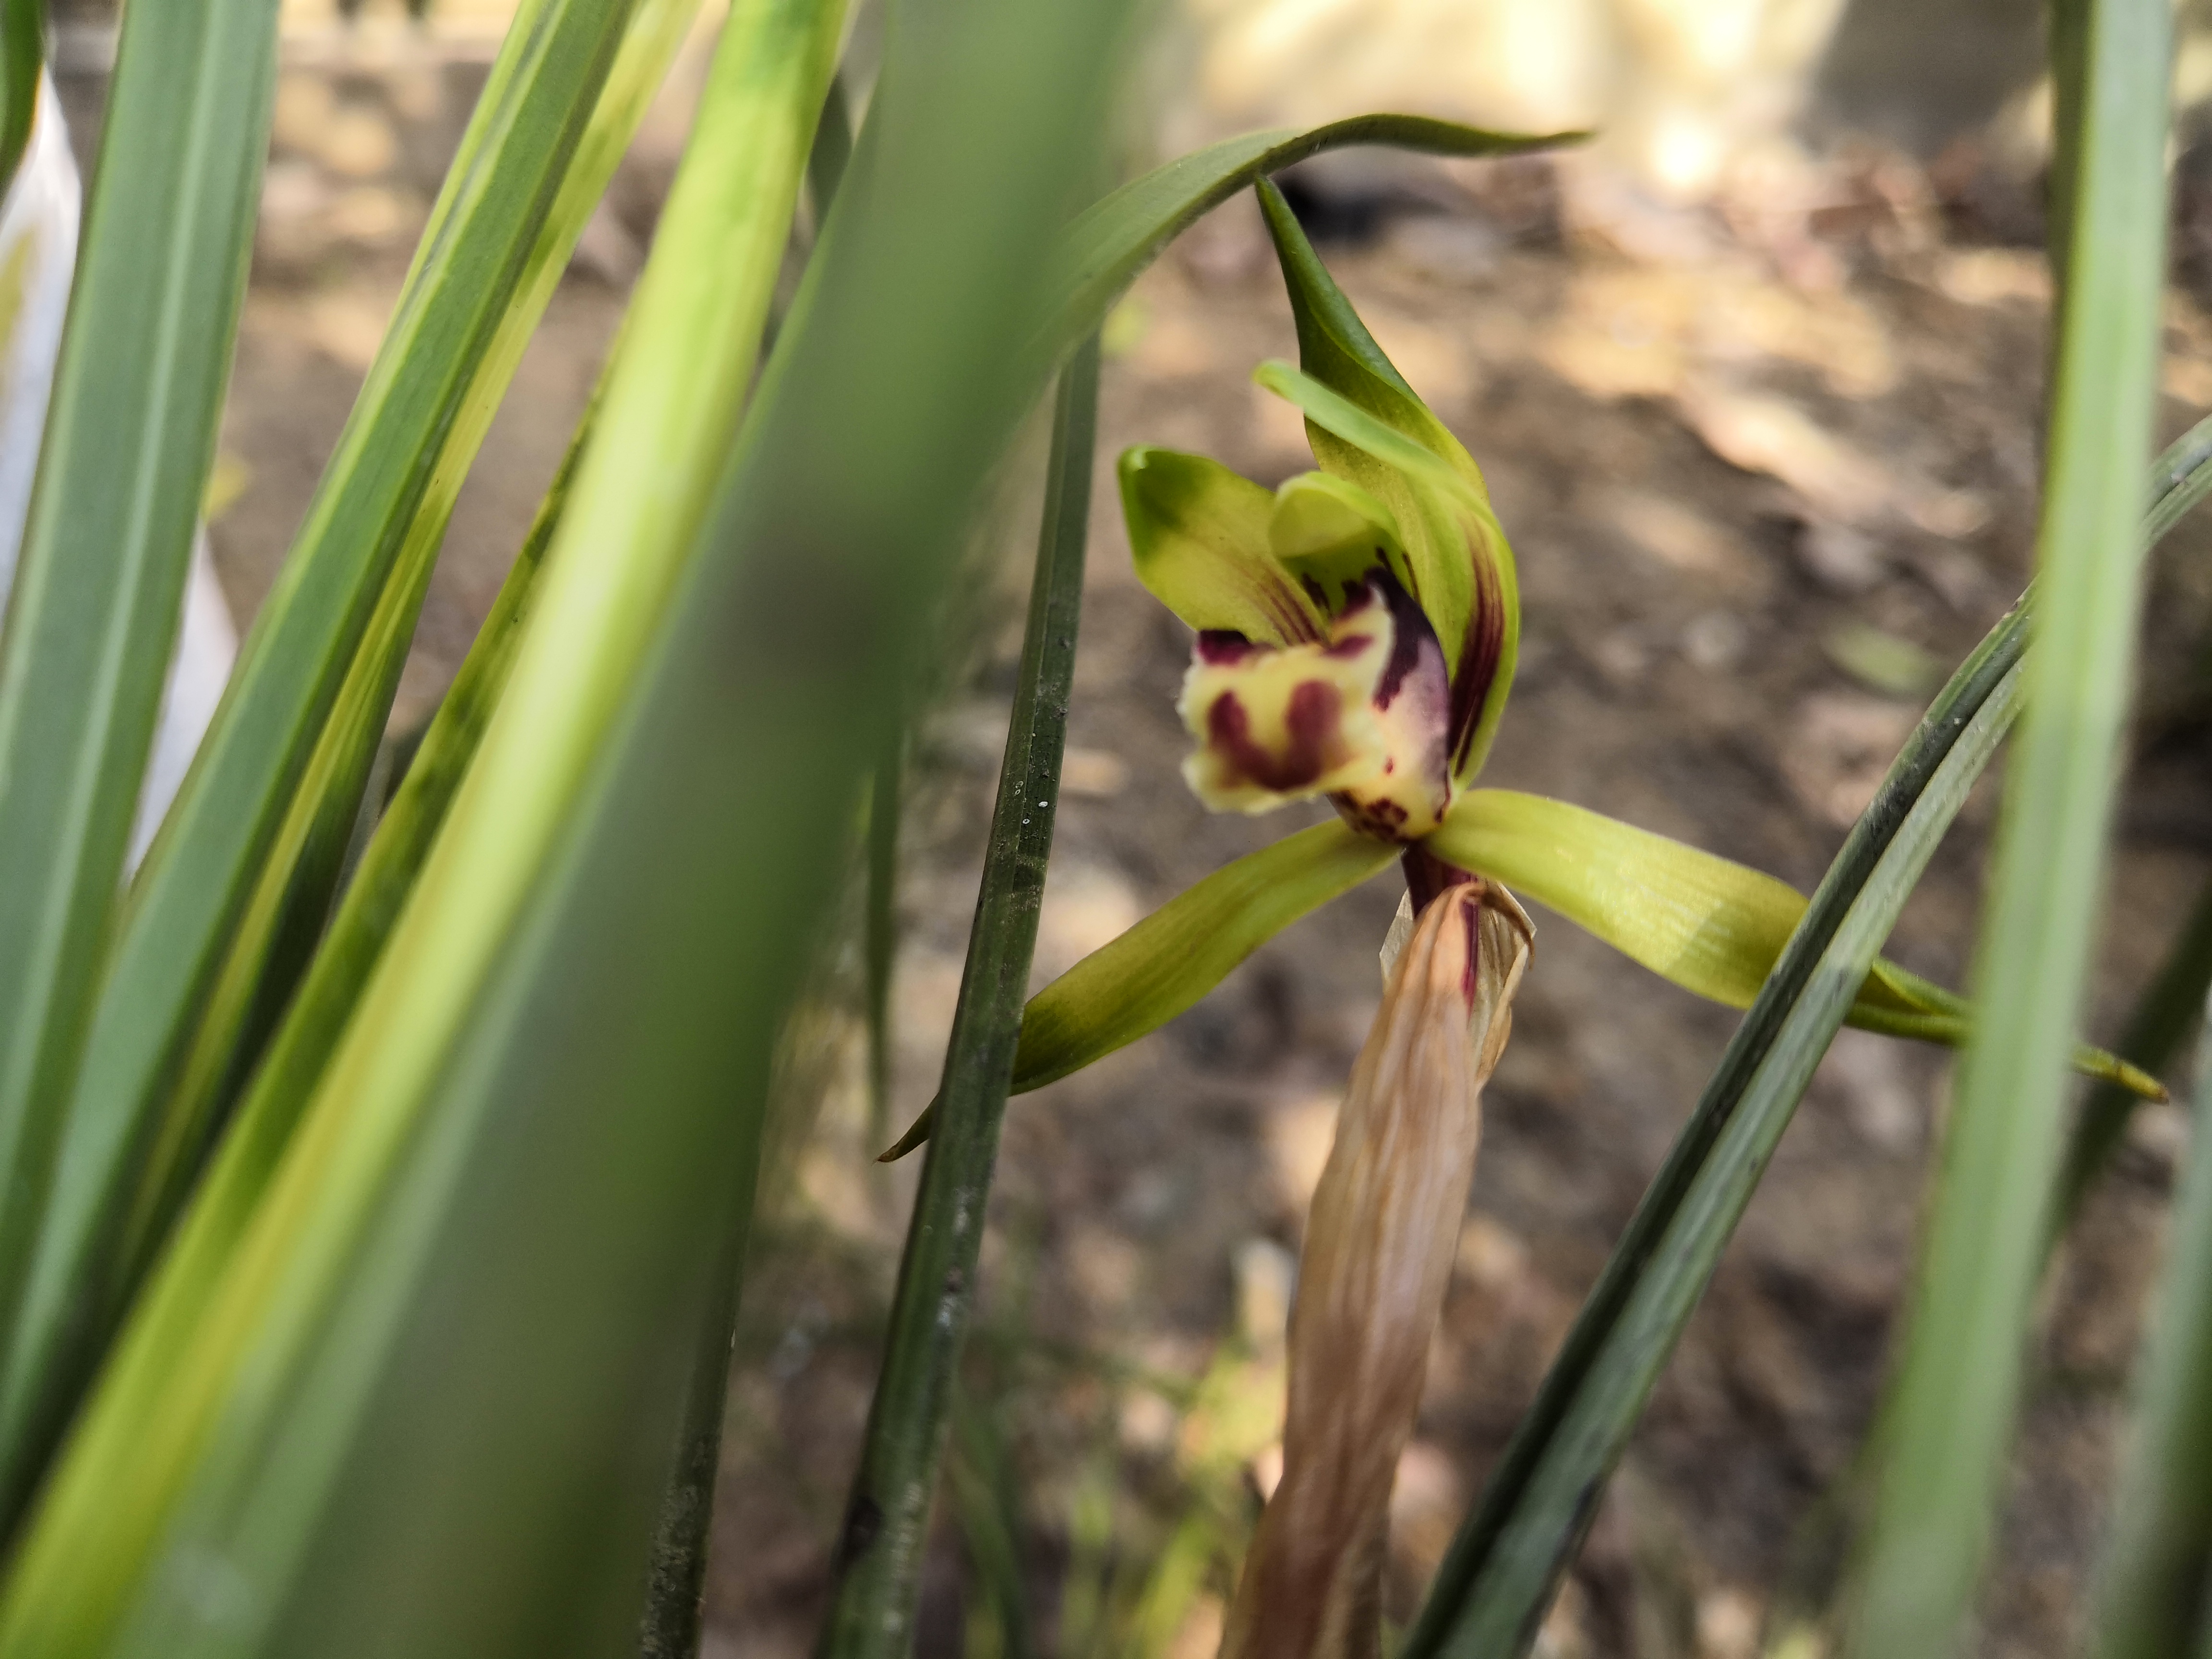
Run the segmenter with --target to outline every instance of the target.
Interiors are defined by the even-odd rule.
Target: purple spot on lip
[[[1310,787],[1329,769],[1340,749],[1341,696],[1335,685],[1322,680],[1307,680],[1294,687],[1285,708],[1286,740],[1281,753],[1275,752],[1252,739],[1249,715],[1236,692],[1223,692],[1208,708],[1206,716],[1207,743],[1236,775],[1272,792],[1285,793]]]

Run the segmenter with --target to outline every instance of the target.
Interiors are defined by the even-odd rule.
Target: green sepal
[[[1326,636],[1321,616],[1312,600],[1269,553],[1269,525],[1277,503],[1267,490],[1209,458],[1140,445],[1124,451],[1117,465],[1121,497],[1136,572],[1146,587],[1195,630],[1231,630],[1257,642],[1278,646],[1316,642]]]
[[[1193,1006],[1265,942],[1317,908],[1377,874],[1404,850],[1332,821],[1293,834],[1212,873],[1090,956],[1031,998],[1024,1008],[1011,1092],[1025,1092],[1068,1075],[1150,1033]],[[891,1162],[928,1139],[934,1103],[882,1158]]]
[[[1447,862],[1493,878],[1561,914],[1666,979],[1700,995],[1737,1009],[1749,1006],[1807,907],[1803,896],[1778,878],[1680,842],[1566,803],[1516,792],[1478,789],[1459,799],[1445,823],[1424,845]],[[1971,1025],[1971,1008],[1961,998],[1878,958],[1846,1018],[1848,1024],[1875,1032],[1960,1046]],[[2083,1044],[2074,1054],[2075,1068],[2157,1099],[2165,1096],[2160,1085],[2124,1062]]]
[[[1378,564],[1387,567],[1409,593],[1415,590],[1395,514],[1370,492],[1345,478],[1326,472],[1310,472],[1295,476],[1278,487],[1267,526],[1267,542],[1273,557],[1294,580],[1319,585],[1326,593],[1325,607],[1334,611],[1342,604],[1346,586],[1357,585]]]
[[[1489,505],[1481,471],[1461,443],[1426,406],[1373,338],[1314,251],[1279,189],[1264,179],[1256,187],[1291,299],[1304,372],[1433,458],[1471,490],[1477,508],[1471,510],[1464,491],[1437,492],[1423,488],[1422,477],[1308,410],[1310,441],[1323,468],[1365,487],[1395,514],[1417,580],[1415,592],[1438,635],[1456,679],[1465,662],[1482,661],[1481,706],[1455,748],[1455,776],[1463,784],[1480,769],[1510,686],[1518,635],[1517,589],[1510,549]],[[1470,636],[1470,623],[1492,606],[1503,609],[1502,619],[1483,621],[1502,632],[1502,649]]]
[[[1304,414],[1317,456],[1328,465],[1331,454],[1356,453],[1364,458],[1358,480],[1391,507],[1401,531],[1414,580],[1413,590],[1443,643],[1453,678],[1455,726],[1462,694],[1480,697],[1463,731],[1455,732],[1454,781],[1463,787],[1480,772],[1500,720],[1516,664],[1520,620],[1516,574],[1509,544],[1484,491],[1446,460],[1317,378],[1279,360],[1268,360],[1254,371],[1253,382],[1294,404]],[[1478,666],[1470,660],[1469,623],[1475,616],[1479,592],[1483,619],[1494,626],[1486,662]],[[1466,684],[1472,672],[1484,681],[1479,687]],[[1325,447],[1331,438],[1343,441],[1336,449]]]

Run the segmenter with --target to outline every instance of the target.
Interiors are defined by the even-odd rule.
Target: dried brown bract
[[[1389,972],[1383,1000],[1352,1076],[1331,1153],[1311,1206],[1291,1322],[1284,1475],[1260,1522],[1224,1639],[1224,1659],[1355,1659],[1378,1652],[1380,1584],[1392,1477],[1418,1411],[1428,1350],[1439,1318],[1480,1138],[1481,1092],[1510,1035],[1511,1003],[1531,950],[1533,929],[1505,889],[1476,878],[1448,888],[1425,906]]]

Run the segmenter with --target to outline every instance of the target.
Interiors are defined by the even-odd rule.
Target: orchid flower
[[[1777,878],[1567,803],[1476,785],[1511,689],[1520,629],[1514,558],[1474,460],[1401,377],[1327,273],[1275,188],[1259,191],[1292,301],[1303,368],[1264,363],[1254,378],[1302,410],[1318,467],[1269,490],[1203,457],[1139,446],[1120,458],[1119,482],[1137,574],[1195,634],[1178,708],[1194,741],[1183,775],[1209,808],[1251,814],[1319,798],[1337,815],[1218,871],[1046,988],[1025,1009],[1011,1086],[1018,1092],[1066,1075],[1188,1009],[1267,937],[1398,860],[1408,890],[1383,950],[1385,994],[1352,1078],[1330,1156],[1311,1203],[1291,1325],[1283,1477],[1263,1513],[1226,1626],[1223,1659],[1342,1659],[1376,1652],[1388,1500],[1397,1460],[1412,1430],[1475,1159],[1481,1091],[1503,1049],[1534,933],[1511,890],[1536,899],[1675,983],[1731,1006],[1749,1006],[1807,905]],[[1847,1017],[1864,1029],[1955,1044],[1966,1036],[1971,1011],[1952,993],[1878,959]],[[2081,1047],[2077,1066],[2154,1096],[2160,1085],[2110,1055]],[[887,1158],[927,1134],[927,1113]]]
[[[1263,183],[1260,194],[1291,298],[1303,368],[1265,362],[1253,378],[1302,409],[1318,466],[1269,491],[1210,459],[1143,446],[1124,453],[1118,471],[1135,569],[1147,588],[1196,632],[1179,708],[1195,740],[1184,775],[1208,806],[1252,814],[1316,797],[1336,808],[1336,819],[1295,832],[1206,878],[1043,988],[1025,1008],[1011,1085],[1018,1094],[1057,1080],[1152,1031],[1196,1004],[1263,942],[1401,859],[1416,896],[1473,873],[1540,902],[1675,984],[1733,1008],[1750,1006],[1807,906],[1803,896],[1778,878],[1566,802],[1476,784],[1507,702],[1517,653],[1520,616],[1513,556],[1473,459],[1391,365],[1315,254],[1279,192]],[[1847,1021],[1871,1031],[1957,1046],[1972,1018],[1965,1000],[1882,958],[1863,985]],[[2121,1060],[2081,1045],[2076,1068],[2160,1099],[2161,1085]],[[902,1156],[927,1136],[927,1112],[885,1157]]]

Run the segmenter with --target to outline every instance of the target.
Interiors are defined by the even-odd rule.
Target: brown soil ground
[[[2035,219],[2023,196],[1972,175],[1941,189],[1893,157],[1853,155],[1816,176],[1811,212],[1660,216],[1547,166],[1324,174],[1306,183],[1330,264],[1394,358],[1480,459],[1519,557],[1526,616],[1522,667],[1486,781],[1568,798],[1812,885],[1931,687],[2018,592],[2030,564],[2047,289],[2037,254],[1991,236]],[[1281,1297],[1340,1090],[1380,993],[1375,955],[1397,898],[1394,878],[1375,882],[1292,929],[1162,1034],[1010,1108],[986,1254],[975,1365],[925,1592],[921,1655],[1021,1651],[974,1540],[1012,1528],[1030,1651],[1208,1655],[1268,1458]],[[1875,1409],[1949,1073],[1944,1054],[1846,1032],[1822,1070],[1671,1365],[1542,1643],[1549,1655],[1750,1656],[1780,1601],[1819,1583],[1817,1524]],[[1540,911],[1538,947],[1500,1073],[1418,1436],[1399,1470],[1392,1611],[1406,1615],[1733,1027],[1734,1015],[1688,997]],[[1269,483],[1310,465],[1296,422],[1245,379],[1262,357],[1295,355],[1286,307],[1248,203],[1210,220],[1141,282],[1114,323],[1068,775],[1037,957],[1040,983],[1200,876],[1318,813],[1209,817],[1183,789],[1176,698],[1188,636],[1133,580],[1111,488],[1110,457],[1138,440],[1210,453]],[[289,73],[224,442],[244,485],[214,530],[222,579],[242,619],[267,589],[350,403],[481,68],[430,60],[297,64]],[[732,1407],[709,1602],[711,1655],[806,1652],[866,1400],[913,1170],[878,1171],[852,1016],[830,1021],[834,1079],[756,1252]],[[2146,1110],[2053,1274],[1981,1652],[2058,1655],[2079,1602],[2185,1118]],[[396,720],[418,720],[466,649],[595,374],[674,155],[673,118],[650,133],[558,297],[462,499]],[[2212,826],[2203,732],[2180,684],[2212,599],[2212,529],[2191,525],[2160,555],[2150,612],[2150,724],[2130,776],[2091,1035],[2110,1038],[2203,876]],[[905,837],[894,1111],[900,1123],[931,1095],[955,994],[1018,641],[1005,627],[922,726]],[[1984,786],[1911,904],[1891,953],[1929,977],[1963,984],[1995,792]],[[2212,322],[2176,292],[2161,436],[2212,404]],[[97,88],[72,87],[83,133]]]

